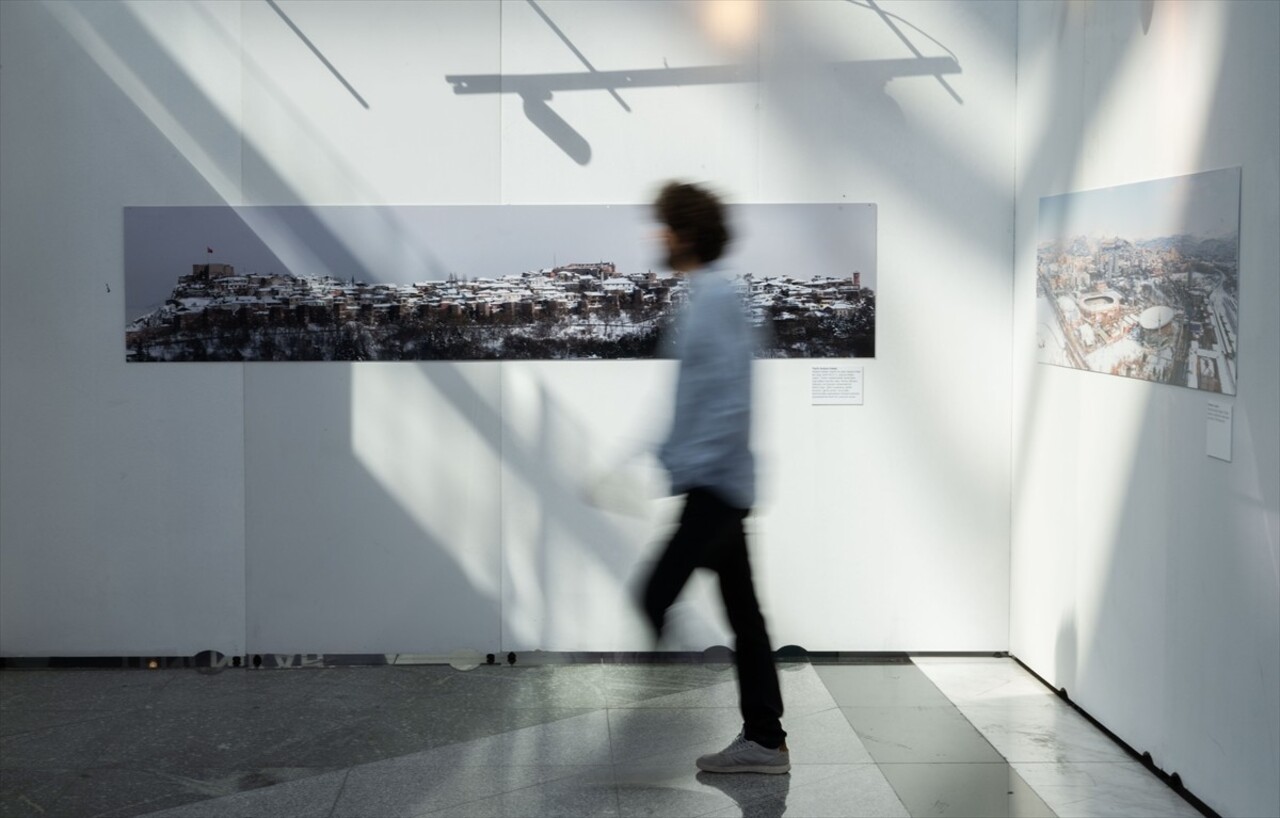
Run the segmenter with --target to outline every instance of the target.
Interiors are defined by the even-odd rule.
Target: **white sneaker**
[[[697,767],[703,771],[717,773],[747,773],[784,774],[790,771],[789,753],[785,742],[777,749],[767,748],[753,741],[745,739],[743,734],[739,733],[731,744],[722,751],[699,757],[696,762]]]

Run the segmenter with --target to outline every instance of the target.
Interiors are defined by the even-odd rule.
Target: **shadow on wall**
[[[1027,642],[1053,638],[1053,669],[1034,668],[1131,746],[1222,812],[1274,813],[1274,775],[1277,716],[1275,697],[1280,620],[1274,571],[1280,547],[1268,499],[1277,496],[1277,475],[1262,466],[1275,461],[1274,432],[1258,434],[1247,408],[1274,404],[1274,377],[1262,345],[1241,356],[1241,395],[1254,391],[1248,405],[1237,402],[1233,464],[1208,459],[1204,449],[1203,394],[1191,389],[1058,369],[1033,362],[1021,433],[1013,474],[1015,516],[1041,497],[1059,501],[1061,517],[1029,520],[1015,549],[1041,562],[1040,588],[1062,588],[1062,597],[1044,604],[1059,611],[1056,633],[1034,633]],[[1107,91],[1121,83],[1145,37],[1160,37],[1158,56],[1175,64],[1184,57],[1178,42],[1206,36],[1187,6],[1064,5],[1056,21],[1057,59],[1047,79],[1069,101],[1074,91],[1082,96],[1081,126],[1066,144],[1047,130],[1026,161],[1029,189],[1061,191],[1078,179],[1087,148],[1121,123],[1103,121],[1099,110],[1108,100],[1083,93],[1078,72],[1092,36],[1115,37],[1094,60],[1111,59]],[[1204,59],[1217,59],[1202,86],[1183,87],[1174,79],[1155,90],[1177,100],[1169,121],[1182,117],[1199,132],[1185,134],[1185,157],[1172,152],[1186,174],[1219,166],[1226,132],[1239,126],[1251,62],[1226,44],[1259,44],[1247,29],[1257,18],[1245,3],[1194,8],[1201,14],[1222,14],[1218,42],[1205,43]],[[1244,279],[1260,245],[1241,209],[1241,293],[1261,304]],[[1050,378],[1069,395],[1080,395],[1075,411],[1050,414],[1041,397]],[[1109,439],[1132,447],[1101,462],[1089,450]],[[1050,539],[1059,552],[1050,554],[1040,540],[1049,526],[1062,526]],[[1041,462],[1054,449],[1071,463]],[[1083,400],[1110,394],[1117,400]],[[1065,157],[1056,169],[1043,165]],[[1059,428],[1044,426],[1056,416]],[[1039,485],[1025,485],[1037,473]]]
[[[299,198],[260,150],[243,138],[238,167],[217,166],[217,149],[206,134],[235,131],[235,124],[227,120],[138,21],[131,7],[114,5],[56,6],[50,10],[122,89],[185,156],[197,173],[207,176],[225,202],[242,200],[241,185],[229,183],[241,168],[252,168],[259,189],[284,192],[284,198]],[[351,541],[391,549],[403,556],[408,543],[425,541],[443,554],[447,544],[381,487],[380,479],[359,467],[350,450],[339,453],[328,443],[320,448],[331,460],[306,460],[282,473],[298,484],[284,489],[256,484],[254,474],[246,476],[255,491],[281,491],[321,518],[336,521],[305,546],[318,558],[302,569],[316,578]],[[538,541],[545,544],[564,538],[600,562],[619,582],[631,569],[626,554],[609,545],[625,539],[608,519],[574,501],[564,474],[547,474],[546,450],[511,446],[505,415],[451,364],[432,370],[427,379],[460,415],[467,417],[491,454],[539,499],[543,516]],[[883,88],[891,78],[934,75],[954,99],[959,96],[942,77],[960,70],[954,57],[925,57],[899,60],[844,62],[811,57],[808,68],[829,68],[815,98],[830,94],[847,101],[852,119],[873,120],[883,115],[901,125],[901,113]],[[512,91],[537,98],[558,90],[618,89],[621,77],[591,70],[586,74],[536,75],[528,79],[491,75],[489,92]],[[333,385],[341,377],[348,394],[353,388],[348,369],[331,383],[320,383],[312,419],[301,425],[315,435],[350,442],[353,426],[350,395],[341,400]],[[478,603],[494,603],[493,589],[480,586],[456,560],[419,566],[433,587],[464,589]],[[734,65],[691,69],[663,69],[639,76],[652,86],[743,81]],[[378,588],[366,588],[354,598],[342,589],[311,595],[313,610],[338,611],[369,605],[369,596],[392,608],[399,604]],[[325,255],[337,258],[355,274],[374,279],[357,250],[348,246],[317,217],[309,229],[322,240]],[[934,478],[958,486],[973,485],[951,441],[920,441],[935,452],[951,452],[949,468],[939,469]],[[249,82],[259,83],[289,111],[288,98],[247,54],[237,53]],[[359,174],[329,145],[327,170],[361,193],[368,193]],[[934,161],[964,167],[963,157],[947,144],[922,137],[917,140]],[[543,409],[549,424],[572,424],[571,414],[546,398]],[[291,577],[288,559],[263,554],[262,566]],[[961,171],[972,186],[991,191],[997,184],[974,171]],[[384,524],[394,534],[392,547],[369,541]],[[787,104],[786,79],[803,86],[807,72],[784,78],[780,96]],[[289,429],[282,417],[270,416],[267,429]],[[888,153],[891,140],[877,139],[870,149]],[[854,4],[889,20],[874,4]],[[283,600],[291,604],[305,595],[289,591]],[[279,646],[288,651],[315,649],[309,645]],[[791,100],[790,104],[813,106],[816,100]],[[297,411],[299,404],[285,401],[281,409]],[[276,449],[286,464],[293,451]],[[297,513],[284,504],[276,508],[285,515]],[[906,37],[902,28],[890,23],[898,38]],[[388,224],[385,231],[393,237],[397,226]],[[319,480],[335,484],[315,490]],[[913,405],[932,406],[933,402],[921,399]],[[868,120],[861,128],[882,127]],[[544,580],[550,569],[545,562],[541,570]],[[429,258],[422,266],[438,269]],[[344,499],[357,496],[363,506]],[[364,551],[367,566],[376,564]]]
[[[482,503],[443,486],[441,511],[467,507],[496,534],[492,548],[478,557],[439,535],[412,497],[392,494],[381,475],[371,473],[352,448],[357,419],[352,416],[353,372],[348,364],[301,365],[282,371],[250,365],[246,373],[247,616],[246,653],[350,652],[432,650],[442,647],[440,634],[460,623],[490,629],[484,647],[502,642],[500,566],[501,491],[496,483],[486,486]],[[635,569],[634,555],[621,544],[635,540],[634,532],[623,534],[607,515],[586,505],[565,464],[564,431],[581,425],[544,391],[540,398],[541,428],[532,446],[517,445],[499,406],[454,364],[416,365],[416,375],[469,426],[491,460],[533,492],[541,517],[534,551],[542,561],[534,576],[543,588],[553,585],[548,555],[576,549],[569,558],[594,563],[622,587]],[[239,169],[221,164],[215,140],[236,130],[126,6],[60,5],[48,9],[122,91],[227,203],[243,198],[233,180]],[[299,223],[313,254],[354,276],[376,279],[357,251],[332,231],[318,212],[307,212]],[[252,143],[242,139],[239,166],[253,169],[261,188],[297,194]],[[277,226],[268,244],[276,256],[290,257],[276,242],[290,242]],[[333,150],[331,167],[353,179],[359,178]],[[246,71],[267,88],[274,84],[246,58]],[[404,644],[404,631],[421,633],[421,643]],[[323,634],[324,644],[310,643],[296,634]],[[403,454],[392,470],[415,470]],[[424,412],[420,423],[429,428],[433,419]],[[457,463],[451,465],[455,475],[469,466]],[[441,273],[433,258],[423,266]]]
[[[624,366],[652,373],[654,364],[643,362],[578,362],[543,364],[418,364],[411,373],[398,364],[356,366],[353,450],[362,465],[427,531],[453,527],[458,536],[446,537],[445,550],[500,607],[503,650],[618,649],[617,639],[639,632],[640,619],[633,615],[630,586],[641,559],[641,544],[656,533],[654,514],[632,518],[604,511],[589,502],[587,481],[602,458],[595,450],[612,446],[611,433],[621,424],[624,433],[633,431],[625,421],[635,392],[616,389],[594,399],[599,411],[595,422],[557,398],[540,375],[546,367],[587,371],[584,387],[591,382],[590,371],[602,366]],[[479,518],[487,515],[496,518],[495,540],[502,554],[490,563],[468,551],[466,544],[486,535],[450,517]]]
[[[1064,92],[1057,103],[1067,108],[1066,117],[1071,115],[1070,103],[1077,102],[1084,107],[1078,113],[1082,126],[1071,140],[1066,161],[1060,158],[1063,152],[1057,142],[1062,136],[1061,128],[1041,127],[1038,140],[1025,159],[1024,188],[1017,193],[1022,198],[1026,189],[1068,192],[1079,178],[1084,160],[1085,136],[1097,129],[1105,100],[1102,94],[1068,94]],[[1024,408],[1013,468],[1012,512],[1016,520],[1026,501],[1027,486],[1022,478],[1031,469],[1036,447],[1034,442],[1043,432],[1040,428],[1045,377],[1076,378],[1081,374],[1056,373],[1046,376],[1040,364],[1033,363],[1034,370],[1022,404]],[[1079,89],[1080,81],[1074,60],[1079,57],[1072,49],[1080,47],[1063,44],[1070,31],[1084,31],[1090,8],[1081,4],[1061,3],[1053,29],[1056,45],[1050,50],[1056,60],[1047,70],[1054,88]],[[1110,70],[1113,76],[1122,74],[1133,58],[1133,38],[1140,27],[1144,36],[1149,34],[1154,17],[1154,0],[1145,0],[1137,7],[1093,10],[1133,16],[1119,30],[1129,29],[1129,47],[1112,60]],[[1061,628],[1055,655],[1068,659],[1063,672],[1052,675],[1060,686],[1076,682],[1075,648],[1064,655]],[[1050,233],[1062,234],[1069,214],[1063,210]],[[1080,473],[1072,472],[1073,485],[1080,484]],[[1063,499],[1079,508],[1082,501]],[[1074,643],[1075,630],[1073,624],[1070,628]],[[1034,267],[1028,274],[1034,279]]]
[[[943,76],[961,73],[955,56],[925,57],[895,20],[914,28],[902,18],[881,9],[874,0],[863,3],[850,0],[849,7],[873,12],[914,54],[912,58],[847,61],[828,60],[807,65],[809,70],[795,71],[803,66],[792,57],[769,66],[747,63],[677,68],[646,68],[599,71],[535,0],[526,2],[584,66],[586,71],[515,75],[511,74],[445,75],[457,95],[518,94],[527,120],[579,165],[588,165],[593,155],[589,140],[548,105],[558,92],[607,91],[627,114],[633,111],[619,94],[619,89],[668,88],[761,82],[762,70],[771,69],[792,77],[791,91],[795,91],[795,80],[808,83],[815,68],[859,102],[863,109],[896,110],[896,105],[885,93],[885,84],[897,78],[933,75],[959,105],[963,101]],[[760,15],[771,7],[762,5]]]

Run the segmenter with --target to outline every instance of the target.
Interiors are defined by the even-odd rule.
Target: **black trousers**
[[[745,737],[771,749],[780,746],[786,735],[781,726],[783,707],[777,672],[763,616],[760,611],[753,584],[743,522],[749,511],[730,506],[711,490],[696,488],[688,492],[678,528],[654,568],[643,591],[642,607],[655,632],[661,634],[668,608],[672,605],[696,568],[708,568],[717,574],[722,598],[730,625],[735,635],[735,657]]]

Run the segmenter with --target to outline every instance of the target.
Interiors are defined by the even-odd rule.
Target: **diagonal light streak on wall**
[[[279,102],[282,113],[279,123],[272,123],[272,127],[287,125],[290,131],[302,134],[298,153],[315,155],[319,161],[311,163],[313,167],[324,167],[327,181],[322,185],[302,179],[302,164],[290,164],[288,158],[271,155],[271,169],[280,173],[281,188],[311,200],[314,195],[338,191],[365,201],[378,201],[377,186],[370,184],[343,159],[344,151],[330,145],[324,128],[311,118],[294,112],[289,106],[288,95],[281,92],[271,79],[253,66],[252,56],[246,53],[241,55],[246,73],[245,86],[266,91],[272,100]],[[953,414],[942,412],[917,425],[911,439],[919,438],[921,428],[938,438],[950,441],[943,446],[934,446],[932,451],[944,453],[943,460],[950,466],[931,474],[939,486],[961,484],[971,486],[986,483],[985,491],[998,482],[998,476],[984,475],[982,480],[973,480],[972,470],[963,464],[973,461],[963,447],[968,444],[953,445],[954,441],[971,441],[962,428],[954,428],[955,434],[943,433],[943,429],[960,423]],[[339,234],[338,239],[360,262],[361,267],[376,269],[381,263],[406,263],[394,256],[378,253],[367,255],[369,248],[381,245],[395,246],[403,231],[394,225],[387,225],[384,233],[374,233],[373,240],[357,241]],[[281,253],[299,260],[304,269],[324,270],[324,260],[316,257],[305,244],[291,243],[292,239],[282,228],[260,223],[256,227],[268,237],[270,244]],[[168,44],[160,32],[168,26],[152,29],[161,46],[189,77],[201,77],[200,66],[187,66],[178,46]],[[214,188],[229,201],[239,201],[243,193],[243,182],[224,175]],[[246,151],[266,162],[267,142],[250,133],[243,138]],[[368,415],[369,428],[365,429],[361,418],[353,418],[353,432],[363,435],[372,434],[380,417],[373,408],[362,408]],[[134,75],[135,92],[146,92],[148,107],[138,106],[145,111],[163,108],[163,101]],[[923,195],[917,200],[923,214],[931,214],[936,207]],[[362,444],[366,452],[377,451],[388,457],[386,445],[370,446],[367,436]],[[953,497],[953,512],[958,514],[968,505],[963,497]],[[521,467],[518,471],[526,481],[536,480],[533,467]],[[900,178],[887,171],[883,176],[883,184],[904,184]],[[926,399],[909,403],[924,410],[936,408],[936,404]],[[168,115],[166,126],[182,124],[172,111],[159,111]],[[204,173],[210,162],[197,156],[193,163]],[[934,217],[934,227],[953,229],[944,218]],[[178,136],[194,142],[194,147],[199,147],[198,135],[189,132]],[[588,538],[580,536],[581,545],[589,551],[593,545]],[[152,12],[149,6],[135,14],[141,19]],[[940,89],[930,83],[934,95],[944,96]],[[286,158],[285,167],[276,166],[277,158]],[[951,478],[964,473],[968,480],[956,481]],[[118,53],[113,56],[114,64],[123,62]],[[236,41],[234,35],[228,37],[229,49]],[[317,216],[323,223],[325,214],[321,208]],[[521,452],[513,452],[517,459],[524,456]],[[141,20],[144,26],[158,25]],[[337,233],[337,228],[329,224],[330,230]],[[922,444],[929,447],[927,435]],[[228,116],[240,113],[229,110]],[[983,182],[980,174],[974,180]],[[332,270],[340,276],[344,271]],[[322,201],[328,197],[320,195]]]
[[[204,140],[188,128],[151,89],[149,82],[136,73],[125,58],[101,35],[93,23],[84,16],[77,5],[70,3],[52,3],[45,6],[103,71],[210,184],[227,201],[238,201],[240,189],[239,170],[227,168],[206,149]]]
[[[427,535],[448,552],[476,590],[495,600],[500,598],[500,579],[497,562],[499,542],[484,543],[487,534],[498,530],[492,524],[502,502],[496,491],[496,458],[491,455],[476,418],[466,413],[464,401],[440,395],[441,386],[431,377],[433,370],[448,366],[480,396],[492,397],[500,364],[488,363],[463,367],[448,363],[405,365],[369,362],[351,367],[351,448],[354,456]]]
[[[1124,48],[1101,87],[1089,90],[1078,77],[1066,76],[1043,57],[1031,56],[1032,70],[1022,73],[1019,99],[1030,99],[1037,109],[1029,118],[1036,149],[1019,162],[1019,191],[1044,187],[1060,192],[1106,186],[1163,175],[1162,167],[1198,167],[1209,127],[1208,113],[1219,74],[1190,72],[1186,66],[1223,65],[1224,10],[1203,10],[1194,26],[1187,23],[1188,8],[1178,4],[1162,8],[1156,22],[1163,39],[1146,42],[1135,21]],[[1070,549],[1068,576],[1075,576],[1073,588],[1065,588],[1064,623],[1057,628],[1072,644],[1059,647],[1055,657],[1069,666],[1043,670],[1070,684],[1093,672],[1096,635],[1102,630],[1100,593],[1109,588],[1117,549],[1126,547],[1119,533],[1131,512],[1131,488],[1142,473],[1143,428],[1152,422],[1156,399],[1167,387],[1150,384],[1089,384],[1116,394],[1117,400],[1101,408],[1079,403],[1074,428],[1047,429],[1051,404],[1075,393],[1068,381],[1098,375],[1058,372],[1037,363],[1033,353],[1015,349],[1015,359],[1025,368],[1025,378],[1015,377],[1015,390],[1022,390],[1014,407],[1022,407],[1020,443],[1014,449],[1013,497],[1014,543],[1026,542],[1045,519],[1056,519],[1077,543],[1103,545]],[[1059,150],[1062,135],[1053,133],[1063,99],[1085,105],[1081,129],[1069,138],[1069,162],[1055,161],[1050,170],[1040,164]],[[1151,70],[1146,58],[1155,44],[1162,49],[1153,56],[1165,63],[1159,74],[1174,78],[1149,92],[1139,86]],[[1109,11],[1071,8],[1065,21],[1066,37],[1079,37],[1093,25],[1085,14]],[[1148,127],[1137,127],[1132,99],[1158,97],[1159,105]],[[1124,156],[1144,156],[1150,169],[1129,165],[1121,168],[1100,162],[1101,146]],[[1109,461],[1122,466],[1095,471],[1090,450],[1105,444]],[[1056,493],[1058,508],[1043,506],[1048,486],[1060,486],[1067,494]],[[1015,579],[1026,550],[1015,548]],[[1152,139],[1152,150],[1142,151],[1133,141]],[[1034,282],[1034,270],[1018,270],[1015,274]],[[1153,537],[1164,521],[1151,520]],[[1142,398],[1120,400],[1137,390]],[[1028,497],[1041,496],[1033,509]],[[1076,497],[1076,487],[1088,487]]]

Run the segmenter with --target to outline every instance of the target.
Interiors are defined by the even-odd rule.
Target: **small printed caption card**
[[[864,401],[864,369],[863,365],[844,363],[825,363],[813,365],[811,373],[811,397],[812,405],[862,405]]]
[[[1228,462],[1232,461],[1232,436],[1233,404],[1225,402],[1210,400],[1208,404],[1207,415],[1207,455]]]

